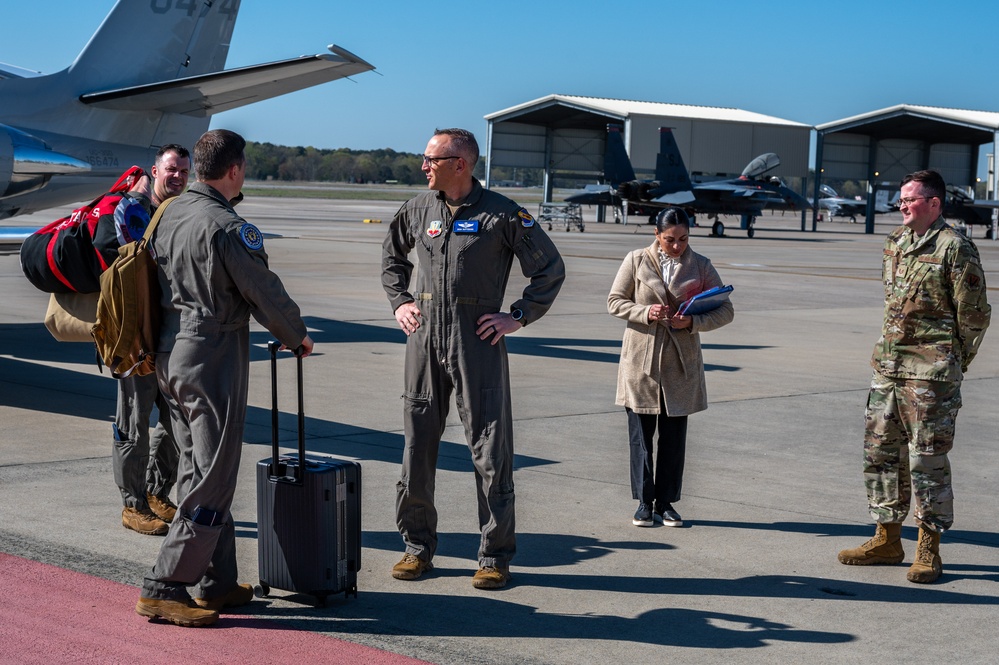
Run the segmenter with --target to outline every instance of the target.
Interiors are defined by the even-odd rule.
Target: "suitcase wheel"
[[[270,592],[270,587],[265,582],[261,581],[253,588],[255,597],[259,598],[263,598],[268,596]]]

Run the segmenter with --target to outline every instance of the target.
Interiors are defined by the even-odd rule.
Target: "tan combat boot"
[[[878,523],[874,537],[859,547],[839,551],[838,560],[843,564],[852,565],[897,564],[904,560],[904,553],[901,542],[901,523]]]
[[[177,507],[170,499],[167,495],[160,496],[147,493],[147,502],[151,511],[164,522],[172,523],[176,513]]]
[[[141,511],[131,507],[124,507],[122,514],[122,523],[124,527],[145,535],[165,535],[169,529],[169,525],[150,510]]]
[[[907,574],[907,578],[910,582],[919,583],[931,583],[937,580],[942,572],[942,561],[939,553],[940,533],[929,529],[920,523],[918,537],[917,548],[914,561]]]
[[[166,600],[141,597],[134,608],[137,614],[151,619],[160,618],[180,626],[191,627],[197,627],[211,625],[217,621],[219,615],[218,611],[200,607],[192,600]]]

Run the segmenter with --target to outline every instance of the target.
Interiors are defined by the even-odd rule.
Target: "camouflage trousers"
[[[908,515],[912,493],[917,501],[914,510],[916,519],[935,531],[942,532],[953,525],[953,496],[950,465],[947,456],[953,445],[956,417],[961,404],[960,382],[948,382],[890,378],[874,372],[867,405],[864,456],[864,476],[871,516],[880,523],[902,523]]]

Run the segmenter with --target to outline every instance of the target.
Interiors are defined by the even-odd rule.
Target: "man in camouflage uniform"
[[[860,547],[840,551],[839,560],[846,565],[897,564],[904,558],[900,535],[913,492],[916,498],[915,515],[919,528],[917,553],[906,578],[917,583],[933,583],[943,571],[939,551],[940,534],[953,525],[953,494],[947,453],[952,449],[962,376],[975,356],[990,321],[984,275],[975,243],[945,223],[940,214],[946,191],[942,177],[934,171],[919,171],[903,178],[899,203],[904,223],[887,236],[883,256],[883,275],[886,297],[883,330],[872,357],[873,375],[866,413],[864,474],[871,515],[877,522],[876,536]]]

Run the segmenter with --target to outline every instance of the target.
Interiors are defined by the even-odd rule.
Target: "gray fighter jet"
[[[828,212],[829,217],[848,217],[851,223],[856,223],[857,217],[866,215],[867,207],[867,200],[862,198],[855,199],[843,198],[830,186],[822,183],[819,188],[823,196],[818,202],[819,208]],[[897,190],[889,200],[889,189],[878,189],[875,196],[875,205],[874,210],[876,214],[884,214],[897,210],[897,204],[900,194]]]
[[[655,181],[634,180],[620,184],[619,193],[628,203],[628,214],[643,214],[653,220],[661,209],[668,206],[682,207],[691,215],[704,214],[713,219],[712,234],[720,237],[724,232],[724,224],[717,218],[721,215],[738,215],[741,219],[741,229],[746,230],[749,237],[753,237],[756,217],[765,209],[798,211],[812,208],[807,199],[785,186],[778,177],[763,178],[763,174],[778,166],[781,162],[775,153],[766,153],[753,159],[738,178],[692,183],[670,128],[660,128],[660,149],[657,159]]]

